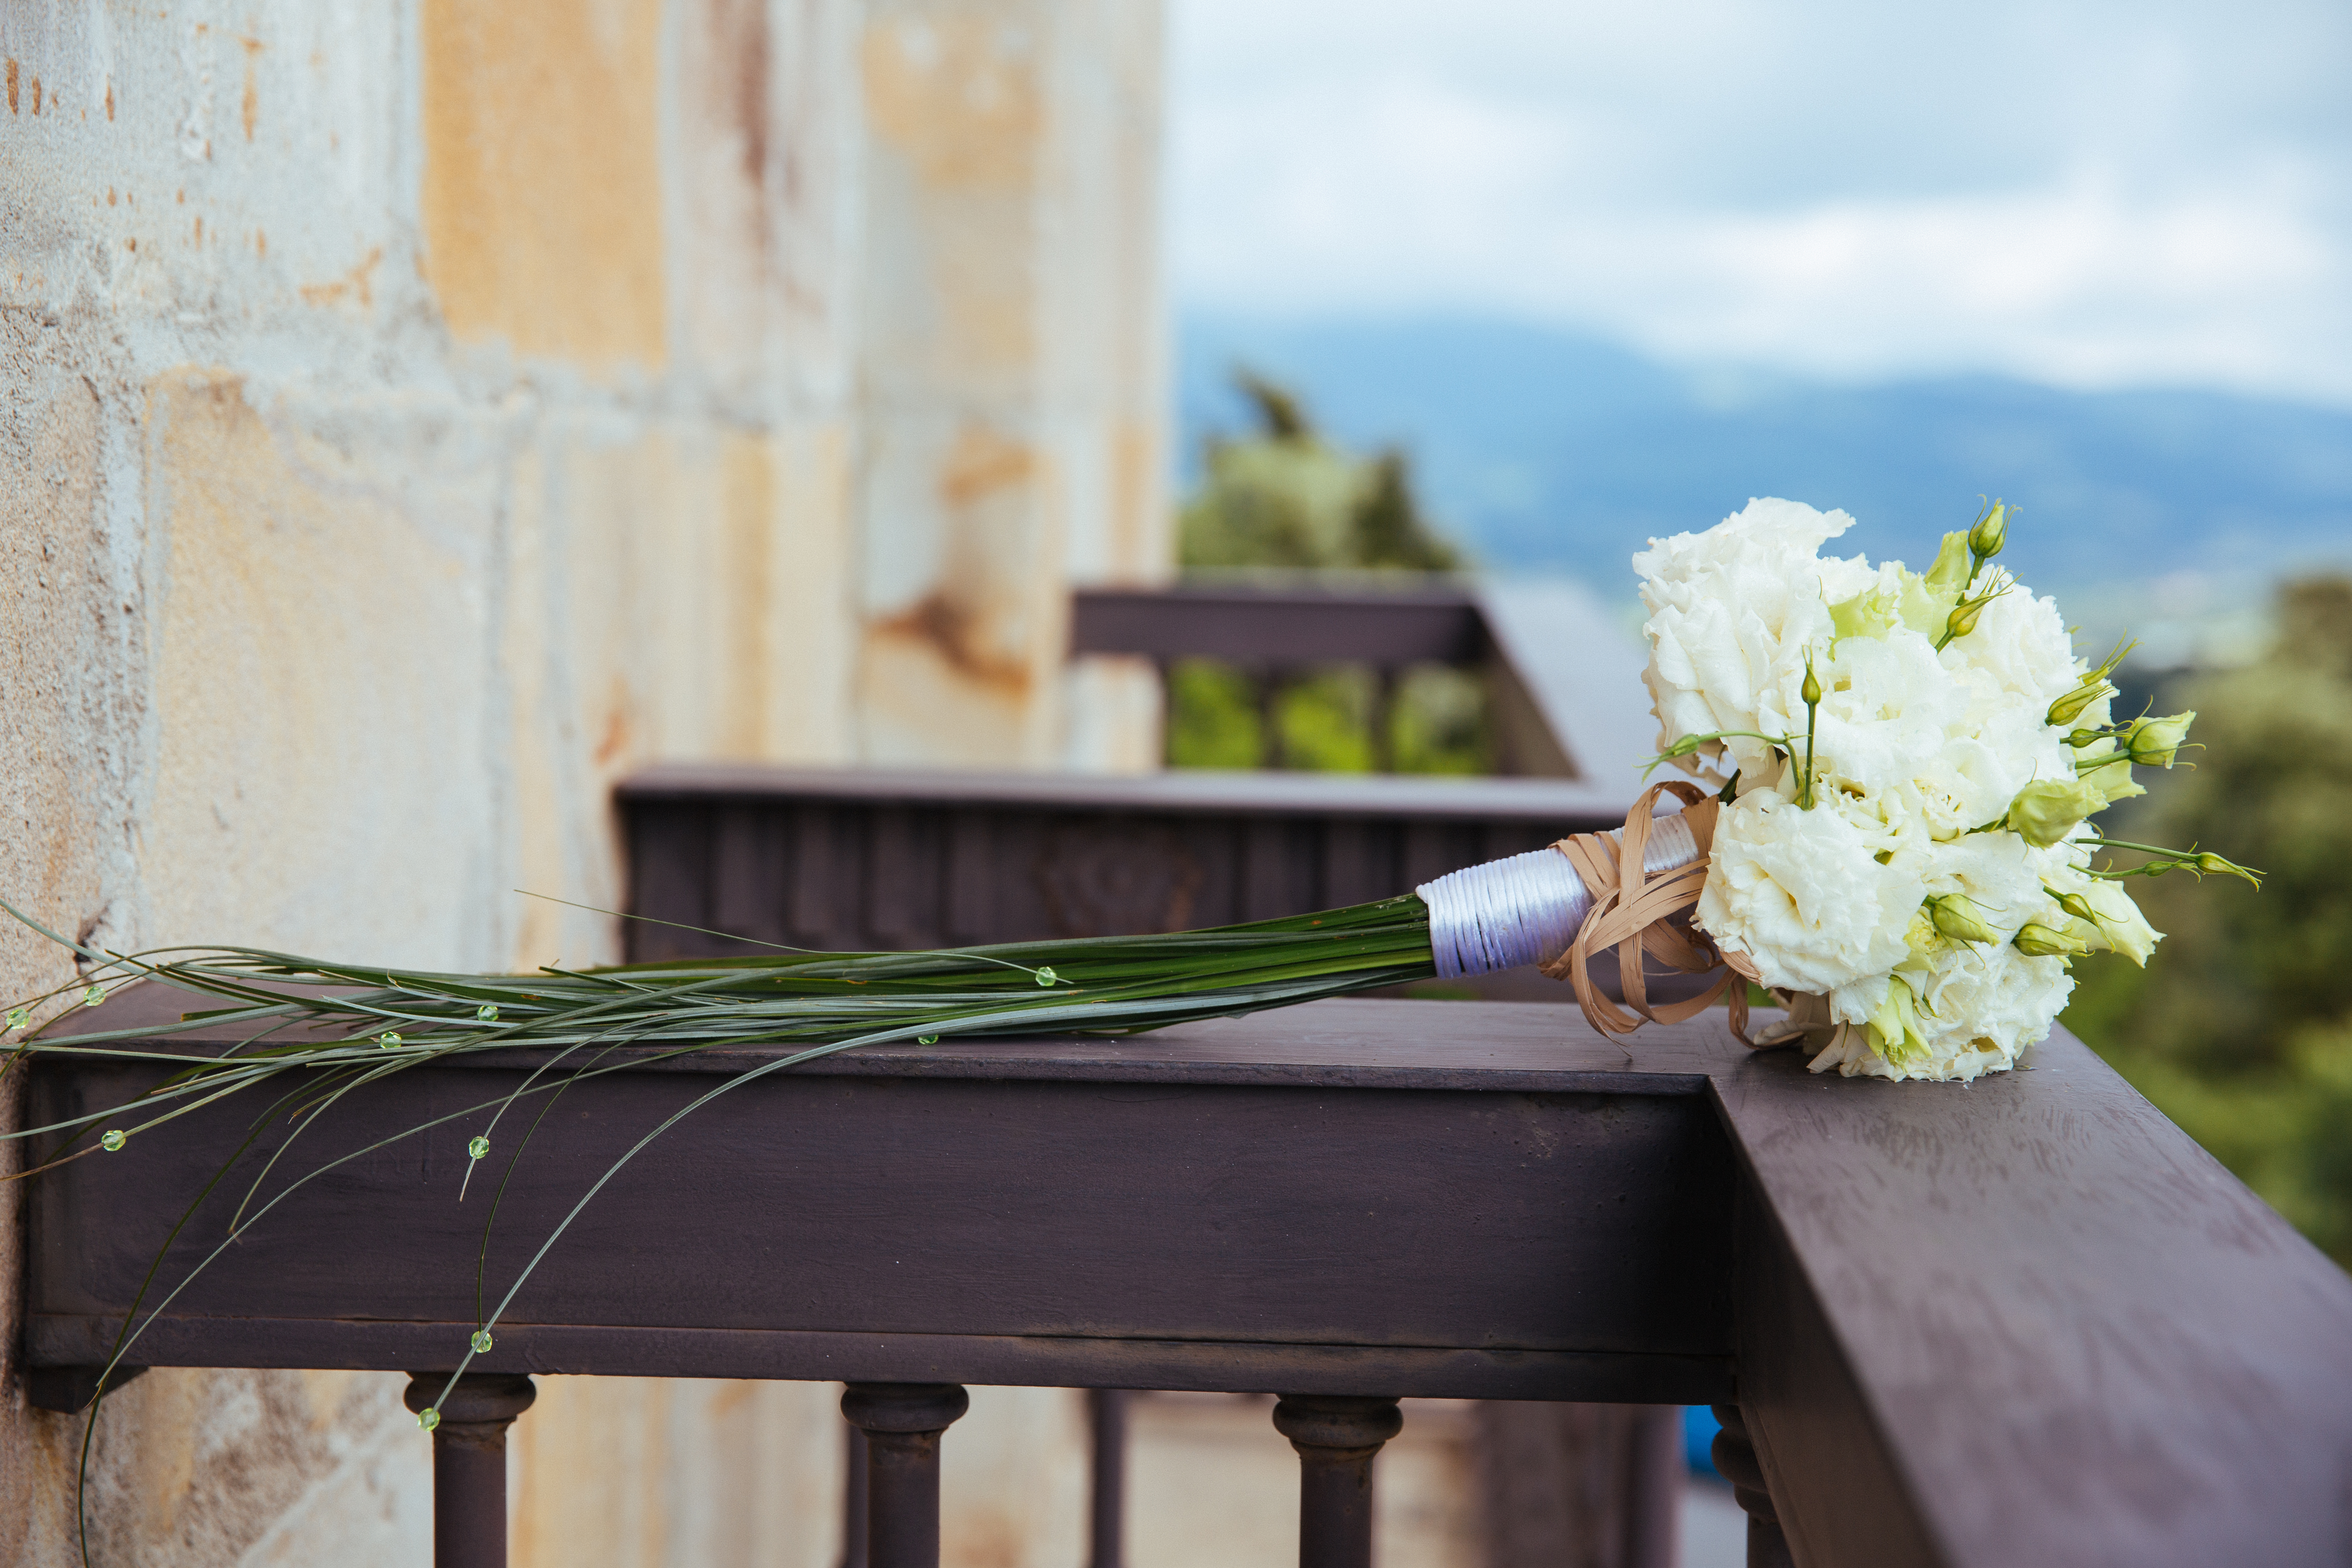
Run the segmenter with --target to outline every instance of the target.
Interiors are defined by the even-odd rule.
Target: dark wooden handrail
[[[1377,591],[1227,586],[1185,586],[1159,589],[1082,589],[1074,591],[1070,642],[1072,655],[1126,654],[1163,661],[1207,656],[1247,668],[1293,668],[1329,662],[1360,662],[1394,668],[1417,663],[1475,664],[1492,657],[1495,648],[1475,595],[1464,586],[1438,586]]]
[[[1621,823],[1634,791],[1573,781],[1180,772],[1130,777],[701,766],[656,769],[623,781],[616,792],[630,854],[632,912],[672,924],[630,923],[627,952],[639,959],[748,951],[681,928],[701,926],[762,942],[847,950],[908,948],[1052,937],[1161,931],[1287,915],[1391,896],[1463,866],[1539,847],[1566,834]]]
[[[1081,588],[1072,595],[1069,647],[1073,658],[1117,654],[1150,659],[1164,671],[1177,660],[1202,657],[1236,666],[1256,677],[1267,758],[1279,766],[1283,754],[1273,710],[1283,683],[1312,668],[1337,663],[1367,665],[1376,673],[1371,732],[1377,767],[1388,767],[1385,716],[1397,676],[1411,666],[1437,663],[1482,670],[1494,771],[1499,774],[1581,779],[1612,790],[1631,780],[1654,744],[1641,675],[1643,658],[1608,608],[1571,584],[1461,582],[1376,587],[1344,580],[1307,584],[1189,584],[1160,589]]]
[[[1816,1079],[1790,1054],[1748,1055],[1714,1016],[1611,1044],[1563,1007],[1337,1001],[1127,1039],[1052,1039],[877,1048],[757,1081],[715,1102],[612,1184],[526,1292],[477,1371],[803,1378],[940,1387],[973,1382],[1272,1391],[1292,1395],[1732,1401],[1754,1447],[1756,1488],[1808,1568],[2342,1562],[2352,1548],[2342,1489],[2352,1439],[2352,1282],[2085,1049],[2060,1033],[2013,1072],[1965,1087]],[[297,1195],[172,1304],[135,1352],[152,1364],[418,1369],[446,1364],[470,1331],[477,1220],[454,1204],[465,1130],[454,1126],[371,1155]],[[72,1161],[31,1184],[25,1356],[35,1369],[84,1368],[102,1358],[171,1220],[247,1128],[247,1111],[225,1105],[151,1130],[121,1154]],[[635,1066],[569,1089],[564,1117],[509,1188],[502,1231],[525,1248],[614,1152],[719,1073],[765,1059],[755,1048]],[[304,1142],[325,1150],[500,1092],[530,1064],[481,1056],[402,1073],[330,1111]],[[27,1113],[41,1122],[128,1099],[152,1069],[35,1059]],[[917,1433],[922,1398],[951,1420],[945,1393],[873,1396],[852,1417]],[[226,1215],[205,1208],[173,1256],[210,1246]],[[109,1002],[125,1021],[165,995]]]

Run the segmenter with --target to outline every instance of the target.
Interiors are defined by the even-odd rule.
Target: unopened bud
[[[2196,715],[2194,710],[2161,719],[2141,719],[2134,722],[2123,738],[2134,763],[2170,768]]]
[[[2012,940],[2013,945],[2029,956],[2071,958],[2088,952],[2088,944],[2074,934],[2036,922],[2029,922],[2021,929]]]
[[[1967,532],[1963,531],[1945,533],[1936,558],[1924,581],[1930,591],[1946,599],[1957,599],[1965,589],[1972,575]]]
[[[2073,918],[2090,922],[2095,926],[2098,924],[2098,917],[2087,899],[2078,892],[2053,893],[2054,900],[2063,911]]]
[[[2086,780],[2044,780],[2030,784],[2017,794],[2004,819],[2004,825],[2035,847],[2048,847],[2063,840],[2077,824],[2106,804],[2106,795]]]
[[[1817,707],[1822,699],[1823,691],[1809,658],[1807,663],[1805,679],[1801,689],[1801,696],[1808,707]]]
[[[2046,722],[2053,727],[2069,726],[2100,698],[2108,694],[2109,690],[2103,679],[2093,679],[2053,703],[2046,714]]]
[[[1954,640],[1969,635],[1974,630],[1990,598],[1980,597],[1961,602],[1951,611],[1947,622],[1946,641]]]
[[[1948,938],[1969,942],[1997,943],[2000,939],[1998,933],[1976,913],[1972,901],[1958,894],[1927,900],[1930,918],[1937,931]]]
[[[2011,510],[1997,499],[1987,510],[1979,516],[1968,532],[1969,552],[1979,560],[1989,559],[2000,553],[2004,545]]]
[[[2206,852],[2196,855],[2193,868],[2199,875],[2218,874],[2236,876],[2259,888],[2262,872],[2237,864],[2212,853]]]

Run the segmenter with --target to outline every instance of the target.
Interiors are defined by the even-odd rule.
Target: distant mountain
[[[2178,391],[2080,393],[1987,376],[1852,387],[1768,375],[1672,369],[1598,342],[1523,325],[1467,320],[1293,323],[1193,316],[1180,324],[1180,416],[1188,473],[1206,434],[1245,427],[1228,373],[1244,363],[1300,389],[1323,428],[1351,445],[1400,440],[1412,453],[1429,509],[1488,566],[1507,574],[1569,573],[1610,591],[1630,584],[1624,563],[1648,536],[1710,526],[1756,495],[1778,495],[1852,512],[1863,524],[1844,542],[1874,557],[1924,557],[1942,530],[1966,525],[1982,492],[2023,507],[2009,563],[2037,589],[2102,587],[2183,574],[2252,584],[2310,564],[2352,564],[2352,412],[2213,393]]]

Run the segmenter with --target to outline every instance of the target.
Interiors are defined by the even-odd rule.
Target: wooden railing
[[[2063,1032],[2013,1073],[1967,1087],[1816,1079],[1787,1053],[1750,1057],[1716,1017],[1605,1043],[1567,1006],[1341,1001],[1122,1040],[955,1042],[863,1051],[745,1084],[628,1167],[524,1291],[436,1432],[436,1562],[481,1568],[504,1559],[503,1435],[543,1372],[840,1380],[858,1443],[850,1546],[869,1568],[932,1568],[938,1560],[938,1450],[974,1382],[1096,1389],[1096,1568],[1116,1568],[1119,1389],[1265,1391],[1301,1459],[1301,1563],[1367,1565],[1372,1464],[1407,1395],[1717,1406],[1717,1461],[1751,1516],[1749,1562],[1842,1567],[2336,1562],[2352,1557],[2352,1282]],[[1528,779],[1173,774],[1130,779],[672,768],[620,791],[631,876],[635,958],[746,950],[705,932],[824,949],[912,947],[1215,924],[1387,896],[1440,873],[1622,818],[1643,725],[1580,696],[1575,661],[1614,657],[1564,619],[1468,595],[1283,605],[1260,593],[1202,632],[1200,595],[1081,596],[1074,648],[1173,658],[1206,640],[1276,668],[1294,652],[1483,661],[1528,721]],[[455,1124],[370,1155],[291,1199],[143,1330],[138,1363],[411,1369],[413,1401],[430,1400],[472,1330],[474,1229],[450,1204],[466,1132]],[[31,1184],[24,1366],[36,1405],[79,1407],[170,1223],[247,1130],[245,1111],[222,1106],[147,1131],[124,1154],[72,1162]],[[756,1048],[655,1061],[571,1086],[565,1116],[505,1197],[503,1234],[534,1242],[614,1155],[719,1074],[772,1059]],[[476,1057],[404,1073],[327,1111],[308,1143],[337,1149],[511,1090],[537,1061]],[[141,1067],[34,1064],[34,1125],[129,1100],[155,1076]],[[201,1207],[171,1258],[208,1251],[226,1217]],[[1486,996],[1554,996],[1557,988],[1522,974],[1485,981]]]
[[[1117,654],[1150,659],[1165,674],[1180,659],[1211,658],[1247,673],[1256,684],[1263,753],[1270,767],[1285,762],[1275,710],[1285,687],[1304,674],[1337,664],[1364,667],[1374,675],[1369,729],[1376,770],[1389,769],[1388,712],[1401,676],[1415,666],[1436,664],[1477,671],[1482,678],[1495,774],[1579,779],[1613,787],[1631,780],[1637,758],[1651,749],[1640,658],[1601,605],[1570,584],[1429,584],[1373,589],[1342,581],[1275,586],[1228,584],[1154,589],[1085,589],[1073,594],[1069,644],[1073,658]]]
[[[503,1560],[503,1435],[541,1373],[842,1380],[870,1458],[867,1552],[876,1568],[937,1563],[937,1455],[971,1382],[1268,1392],[1302,1462],[1302,1563],[1367,1563],[1369,1474],[1403,1395],[1717,1404],[1727,1425],[1718,1458],[1751,1514],[1751,1560],[1835,1568],[2339,1563],[2351,1552],[2352,1281],[2063,1032],[2012,1072],[1969,1087],[1816,1079],[1790,1054],[1748,1055],[1714,1017],[1645,1032],[1629,1049],[1591,1036],[1570,1008],[1349,1000],[1121,1039],[1049,1039],[875,1048],[742,1084],[614,1179],[523,1291],[435,1436],[439,1563]],[[425,1400],[472,1332],[478,1220],[453,1204],[467,1129],[456,1122],[367,1156],[296,1194],[147,1324],[135,1356],[152,1365],[408,1369]],[[173,1222],[252,1127],[247,1109],[224,1104],[152,1129],[121,1154],[72,1161],[31,1183],[24,1355],[37,1402],[70,1405],[109,1351]],[[734,1048],[577,1081],[507,1192],[493,1272],[512,1267],[618,1152],[690,1097],[770,1054]],[[304,1143],[335,1151],[517,1089],[537,1060],[473,1056],[396,1074],[326,1110]],[[141,1064],[34,1062],[28,1113],[37,1124],[124,1102],[160,1075]],[[171,1247],[165,1279],[221,1240],[231,1199],[211,1199]],[[110,1003],[169,1017],[174,997]],[[270,1156],[280,1129],[242,1156],[240,1172]]]

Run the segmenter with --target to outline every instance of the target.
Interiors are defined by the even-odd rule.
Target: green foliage
[[[2222,879],[2201,884],[2178,874],[2130,885],[2153,923],[2168,934],[2144,973],[2111,958],[2084,963],[2066,1024],[2336,1259],[2352,1267],[2352,579],[2318,578],[2292,584],[2282,593],[2280,641],[2264,660],[2245,669],[2207,676],[2180,693],[2200,714],[2185,760],[2195,770],[2154,777],[2158,786],[2131,819],[2129,837],[2183,847],[2192,843],[2268,872],[2260,894]]]
[[[1329,445],[1318,434],[1296,395],[1245,371],[1235,381],[1255,409],[1261,429],[1251,437],[1212,439],[1207,447],[1205,482],[1183,509],[1180,524],[1180,563],[1187,568],[1258,567],[1430,572],[1459,569],[1464,558],[1424,519],[1414,498],[1408,458],[1393,445],[1366,458]]]
[[[1188,570],[1263,569],[1422,574],[1459,569],[1464,558],[1425,519],[1413,492],[1409,458],[1394,446],[1363,458],[1325,442],[1295,394],[1244,371],[1235,380],[1253,405],[1259,427],[1252,436],[1210,442],[1203,483],[1184,507],[1180,524],[1180,561]],[[1489,770],[1491,755],[1482,687],[1475,675],[1443,668],[1414,668],[1400,682],[1381,731],[1376,678],[1370,669],[1337,667],[1285,680],[1271,714],[1280,756],[1268,754],[1255,678],[1209,659],[1177,664],[1169,676],[1168,758],[1172,766],[1238,768],[1278,765],[1312,771],[1368,772],[1380,766],[1384,746],[1394,772],[1476,773]]]

